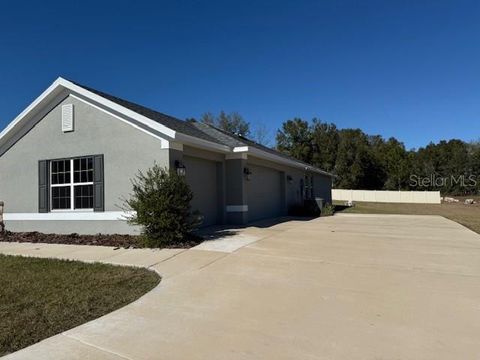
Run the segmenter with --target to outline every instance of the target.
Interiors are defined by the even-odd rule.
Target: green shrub
[[[335,209],[335,208],[332,204],[328,203],[326,203],[322,209],[321,212],[321,216],[330,216],[334,215]]]
[[[193,194],[184,177],[179,175],[174,171],[169,171],[156,164],[145,172],[140,171],[132,181],[133,187],[133,192],[125,202],[125,208],[136,212],[127,220],[132,224],[142,226],[142,234],[148,247],[161,247],[174,245],[183,242],[187,236],[201,224],[201,217],[198,212],[192,214],[190,204]]]

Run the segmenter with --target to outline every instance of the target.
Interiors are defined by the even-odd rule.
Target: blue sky
[[[292,117],[313,118],[335,123],[339,127],[358,127],[369,133],[396,137],[410,148],[423,146],[432,141],[453,138],[468,140],[480,139],[480,1],[367,1],[156,1],[87,1],[3,2],[0,11],[0,129],[2,129],[57,77],[62,76],[181,118],[196,117],[207,111],[238,111],[253,124],[265,124],[273,134],[283,121]]]

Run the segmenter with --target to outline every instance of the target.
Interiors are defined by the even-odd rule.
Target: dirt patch
[[[41,243],[60,244],[83,245],[109,246],[127,248],[143,248],[144,246],[141,236],[114,234],[108,235],[104,234],[88,235],[81,235],[76,233],[68,234],[46,234],[38,232],[15,232],[5,231],[2,235],[0,232],[0,241],[7,242],[22,242]],[[197,245],[203,241],[203,238],[192,235],[183,241],[175,244],[163,247],[167,248],[189,248]]]

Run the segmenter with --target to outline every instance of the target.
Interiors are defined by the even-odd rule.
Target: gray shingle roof
[[[200,123],[196,122],[195,125],[212,136],[222,141],[226,145],[233,147],[242,146],[249,146],[286,159],[295,161],[308,167],[314,167],[309,164],[294,158],[281,152],[263,145],[255,142],[245,137],[232,134],[208,124]]]
[[[181,120],[146,107],[94,89],[72,81],[75,84],[87,90],[133,111],[180,133],[223,145],[221,142],[198,129],[189,122]]]
[[[309,167],[313,166],[298,160],[276,150],[262,145],[244,137],[232,134],[208,124],[195,121],[184,121],[132,102],[120,98],[71,81],[78,86],[118,104],[165,126],[177,132],[187,135],[230,147],[230,148],[245,146],[249,146],[286,159],[295,161]]]
[[[233,135],[217,128],[213,126],[200,122],[195,121],[190,123],[201,131],[206,133],[210,136],[216,139],[226,146],[232,147],[245,146],[246,144],[238,139]]]

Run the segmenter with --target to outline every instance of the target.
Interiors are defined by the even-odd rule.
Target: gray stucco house
[[[169,168],[184,169],[186,178],[194,193],[192,208],[200,211],[204,217],[204,225],[221,224],[242,224],[261,219],[285,215],[291,205],[301,203],[305,198],[320,197],[331,203],[332,175],[239,136],[229,134],[203,123],[183,121],[147,108],[61,78],[59,78],[0,133],[0,199],[5,202],[5,221],[8,229],[14,231],[34,231],[64,233],[135,233],[139,230],[126,224],[121,207],[122,201],[131,191],[131,180],[138,171],[152,166],[154,162]]]

